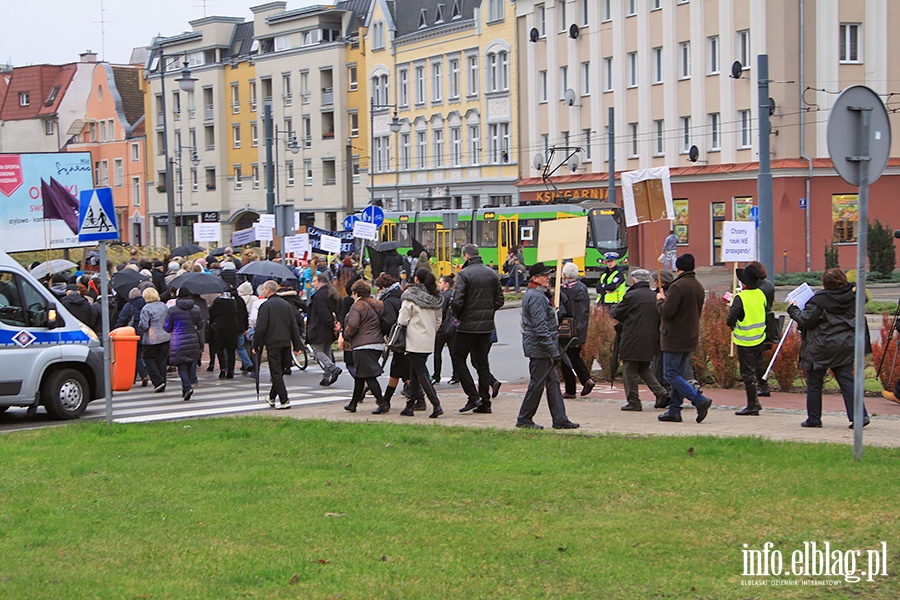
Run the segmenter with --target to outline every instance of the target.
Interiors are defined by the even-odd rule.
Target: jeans
[[[143,345],[143,358],[149,376],[154,388],[166,382],[166,373],[169,350],[169,342],[165,342],[161,344],[149,345]]]
[[[693,386],[686,381],[685,377],[688,367],[691,363],[691,353],[685,353],[663,352],[663,358],[665,379],[671,386],[669,413],[681,413],[683,400],[687,398],[694,406],[703,396],[695,390]]]
[[[192,389],[191,381],[196,381],[197,362],[193,362],[178,364],[177,367],[179,376],[181,380],[183,394]]]
[[[310,344],[315,359],[326,374],[333,372],[336,367],[334,361],[331,343],[322,343],[318,344]]]
[[[659,382],[650,367],[650,361],[635,361],[623,360],[623,377],[627,403],[633,405],[640,404],[638,385],[638,378],[642,379],[658,399],[664,397],[668,394],[665,389]]]
[[[245,346],[247,340],[242,332],[238,336],[236,352],[241,361],[242,365],[245,369],[254,365]]]
[[[533,419],[544,391],[547,391],[547,400],[552,419],[552,425],[557,426],[563,425],[569,422],[565,409],[564,401],[560,389],[559,375],[553,360],[549,358],[529,358],[529,365],[530,381],[517,418],[517,424],[533,424]]]
[[[592,377],[581,356],[581,346],[578,347],[569,347],[565,352],[566,356],[571,363],[570,368],[565,359],[561,363],[566,395],[574,395],[576,391],[576,378],[583,385]]]
[[[413,402],[422,398],[422,390],[427,397],[434,407],[439,407],[440,403],[433,385],[429,377],[426,361],[429,355],[426,353],[407,353],[410,366],[410,401]]]
[[[664,251],[664,269],[671,271],[676,271],[677,250],[672,250],[670,251]]]
[[[807,411],[809,420],[814,424],[820,424],[822,415],[822,394],[824,379],[828,369],[807,370]],[[854,385],[853,368],[851,364],[836,367],[832,367],[831,370],[840,388],[844,402],[848,420],[853,421],[854,395]],[[863,408],[864,416],[869,417],[864,404]]]
[[[480,400],[484,402],[490,402],[490,385],[495,381],[490,371],[488,357],[491,346],[491,333],[478,334],[457,332],[452,354],[453,369],[470,403],[476,403]],[[471,354],[472,365],[475,369],[479,379],[477,389],[471,373],[466,363],[466,359]]]

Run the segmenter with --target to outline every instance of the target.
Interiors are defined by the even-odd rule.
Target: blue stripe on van
[[[62,344],[88,344],[90,340],[89,336],[80,330],[60,331],[43,331],[25,330],[32,334],[35,339],[29,346],[50,346]],[[14,339],[22,330],[15,330],[0,329],[0,347],[7,346],[20,347]]]

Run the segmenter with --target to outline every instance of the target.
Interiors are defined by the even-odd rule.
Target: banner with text
[[[340,253],[352,253],[354,250],[354,240],[352,231],[335,232],[322,229],[312,226],[306,228],[309,236],[309,246],[311,251],[323,254],[329,253],[329,251],[321,246],[321,236],[323,235],[338,238],[340,239]]]

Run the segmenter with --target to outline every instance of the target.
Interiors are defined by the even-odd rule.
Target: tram
[[[509,207],[487,207],[475,209],[386,212],[384,221],[380,229],[380,241],[398,241],[401,245],[398,251],[405,255],[413,246],[413,238],[423,245],[436,260],[438,274],[454,272],[461,263],[461,248],[468,243],[478,244],[483,262],[500,271],[510,250],[518,244],[522,247],[524,264],[529,265],[537,262],[537,252],[541,223],[552,220],[588,216],[588,229],[585,242],[586,256],[575,260],[583,276],[590,280],[598,279],[603,253],[614,251],[627,260],[627,233],[623,209],[616,204],[604,201],[590,200],[580,203],[532,205]]]

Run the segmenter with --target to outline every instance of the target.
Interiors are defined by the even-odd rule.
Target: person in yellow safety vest
[[[625,294],[627,277],[627,267],[618,266],[619,255],[615,252],[608,252],[604,254],[605,267],[601,270],[597,288],[597,303],[608,308],[612,305],[621,302]]]
[[[727,319],[727,324],[732,330],[732,340],[737,348],[741,377],[745,385],[747,400],[747,406],[734,414],[741,416],[749,415],[758,416],[761,408],[758,397],[757,367],[760,362],[766,339],[766,314],[769,307],[765,293],[759,288],[764,277],[758,268],[752,264],[743,269],[736,269],[737,278],[743,283],[743,290],[734,297]]]

